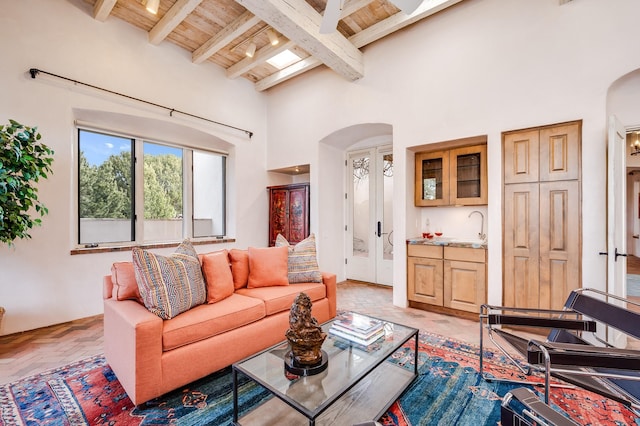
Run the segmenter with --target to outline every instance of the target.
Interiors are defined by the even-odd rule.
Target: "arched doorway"
[[[640,106],[637,101],[640,97],[640,68],[621,77],[611,85],[607,94],[607,113],[610,122],[608,178],[611,184],[608,188],[607,216],[608,220],[607,250],[608,254],[607,290],[612,293],[640,301],[640,239],[638,235],[640,228],[640,214],[638,214],[640,191],[637,174],[640,169],[640,155],[636,155],[632,146],[640,130]],[[615,255],[616,251],[627,255],[626,259]],[[615,152],[621,153],[619,155],[611,154]]]
[[[393,208],[392,204],[393,184],[393,167],[392,126],[381,123],[366,123],[347,127],[334,132],[323,139],[320,145],[325,147],[327,158],[331,157],[335,162],[338,158],[344,163],[343,192],[341,199],[343,204],[342,235],[344,251],[344,278],[389,285],[393,284]],[[329,153],[335,149],[339,150],[339,156]]]

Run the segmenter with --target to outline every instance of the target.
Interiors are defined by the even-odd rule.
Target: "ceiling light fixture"
[[[245,54],[247,57],[251,58],[255,55],[256,49],[256,45],[252,40],[248,45],[246,49]]]
[[[155,15],[158,11],[159,5],[160,0],[147,0],[146,3],[146,10],[151,13]]]
[[[268,37],[271,45],[274,46],[278,45],[279,43],[279,39],[277,35],[273,29],[270,28],[266,30],[266,32]]]
[[[636,140],[635,142],[631,144],[632,149],[633,149],[630,155],[636,155],[640,154],[640,141],[639,134],[640,136],[640,131],[636,132]]]
[[[255,42],[258,36],[266,32],[269,39],[270,44],[274,46],[278,45],[280,41],[279,38],[278,33],[269,26],[267,25],[258,30],[252,34],[247,36],[236,44],[230,49],[233,52],[244,52],[247,57],[253,57],[257,48]],[[255,47],[250,47],[252,43]]]

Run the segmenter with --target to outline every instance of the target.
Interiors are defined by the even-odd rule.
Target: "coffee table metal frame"
[[[267,356],[273,351],[279,350],[280,353],[284,353],[282,347],[288,347],[286,341],[282,342],[232,365],[233,391],[233,425],[239,425],[238,372],[243,374],[266,389],[272,394],[307,418],[310,426],[315,426],[316,419],[378,367],[409,340],[414,339],[414,363],[413,376],[407,381],[378,413],[378,419],[418,376],[418,329],[380,319],[384,323],[385,327],[404,332],[405,335],[391,345],[383,348],[377,356],[375,362],[366,367],[360,374],[345,383],[340,390],[331,395],[321,404],[313,410],[309,409],[274,387],[270,382],[259,377],[243,366],[247,362],[259,357]],[[339,340],[350,349],[362,350],[362,346],[358,345],[347,340],[336,337],[331,337]],[[324,331],[327,333],[333,321],[333,319],[322,325]],[[284,376],[284,358],[281,369]],[[323,348],[327,345],[327,341],[324,342]],[[331,355],[329,361],[331,367]],[[398,366],[395,368],[404,369]]]

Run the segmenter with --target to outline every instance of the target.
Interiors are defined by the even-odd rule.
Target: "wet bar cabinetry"
[[[421,309],[447,313],[477,319],[481,304],[486,303],[486,249],[422,244],[407,244],[407,274],[409,306]]]
[[[435,151],[421,152],[416,153],[415,160],[415,206],[470,205],[486,205],[488,196],[487,179],[487,156],[486,143],[475,145]]]

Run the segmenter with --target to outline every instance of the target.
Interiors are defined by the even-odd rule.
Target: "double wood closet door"
[[[503,201],[503,305],[527,308],[561,309],[569,293],[581,286],[581,164],[580,158],[581,144],[581,121],[503,133],[504,194]]]

